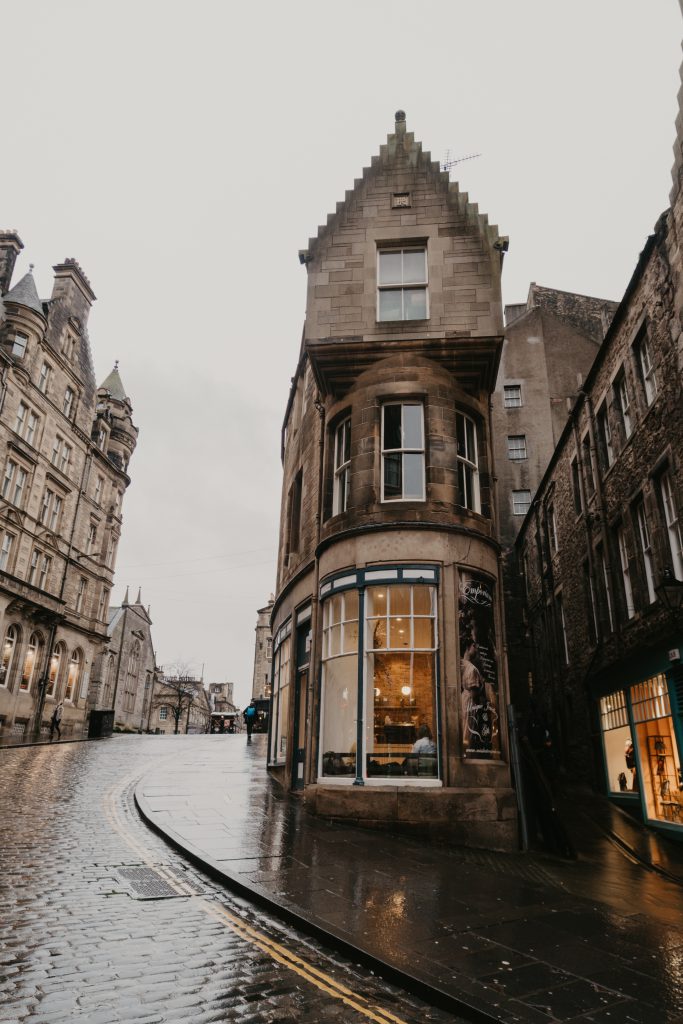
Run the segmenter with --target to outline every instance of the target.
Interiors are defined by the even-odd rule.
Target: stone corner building
[[[255,629],[254,666],[252,685],[252,701],[259,701],[264,703],[264,707],[267,709],[271,692],[272,651],[272,637],[270,624],[274,603],[273,595],[271,595],[267,604],[257,610],[257,621]]]
[[[282,445],[284,473],[277,589],[272,616],[274,657],[268,757],[271,772],[322,815],[399,828],[442,829],[462,842],[502,848],[516,845],[516,804],[511,784],[505,713],[507,697],[489,407],[502,346],[501,267],[507,242],[409,134],[402,111],[397,112],[394,132],[300,257],[309,278],[303,341],[285,416]]]
[[[80,733],[86,721],[90,677],[94,660],[108,641],[108,607],[121,524],[122,499],[129,483],[128,464],[138,439],[131,408],[116,367],[100,388],[96,385],[87,327],[89,311],[96,296],[78,263],[70,258],[54,267],[54,286],[50,299],[40,300],[31,270],[12,286],[13,267],[23,245],[15,231],[0,232],[0,555],[0,733],[21,736],[46,730],[53,707],[63,701],[63,733]]]

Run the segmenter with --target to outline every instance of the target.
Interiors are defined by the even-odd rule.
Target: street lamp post
[[[678,580],[674,574],[672,568],[668,566],[664,570],[661,581],[655,589],[655,593],[674,619],[678,620],[683,609],[683,581]]]

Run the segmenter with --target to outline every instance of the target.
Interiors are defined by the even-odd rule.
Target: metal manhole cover
[[[204,891],[195,884],[177,878],[171,874],[169,880],[162,876],[157,870],[147,867],[117,867],[116,871],[135,899],[148,900],[175,898],[199,894]]]

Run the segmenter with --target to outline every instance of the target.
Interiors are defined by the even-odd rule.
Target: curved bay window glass
[[[459,576],[459,601],[458,605],[460,653],[461,719],[464,754],[467,759],[496,759],[501,757],[498,697],[498,663],[495,637],[494,594],[492,581],[486,577],[460,569]]]
[[[631,687],[630,694],[633,718],[637,736],[640,767],[640,785],[648,819],[683,823],[683,779],[677,745],[674,732],[666,678],[662,673]]]
[[[38,633],[34,633],[30,636],[24,660],[20,688],[25,691],[30,691],[32,683],[35,677],[38,667],[39,657],[39,653],[42,649],[43,643],[42,637]]]
[[[323,605],[322,664],[323,691],[321,725],[322,774],[327,776],[346,775],[356,776],[358,687],[358,634],[359,598],[357,589],[331,596]]]
[[[403,585],[370,586],[366,592],[365,754],[367,776],[416,776],[437,778],[438,773],[436,734],[436,661],[437,641],[435,588],[429,585]]]
[[[271,742],[270,761],[274,764],[284,763],[287,755],[289,707],[289,677],[291,650],[291,636],[287,636],[279,644],[275,652],[273,663],[273,692]]]
[[[348,508],[348,493],[350,458],[351,418],[346,418],[337,428],[335,432],[334,459],[333,508],[333,516],[343,513]]]
[[[0,665],[0,685],[7,686],[9,682],[11,672],[14,662],[15,655],[18,647],[19,633],[18,627],[11,625],[7,628],[3,644]]]

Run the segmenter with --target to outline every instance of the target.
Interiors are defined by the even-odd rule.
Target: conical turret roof
[[[41,315],[44,315],[42,303],[38,295],[32,272],[28,271],[4,297],[5,302],[13,302],[24,306],[33,310]]]
[[[113,369],[102,384],[100,385],[100,389],[107,390],[114,399],[121,401],[126,401],[127,397],[118,369],[118,360]]]

